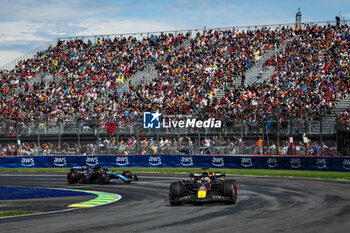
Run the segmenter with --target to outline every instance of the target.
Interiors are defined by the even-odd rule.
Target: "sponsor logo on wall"
[[[277,166],[277,159],[275,158],[269,158],[267,162],[268,167],[273,168]]]
[[[291,158],[290,164],[292,168],[300,168],[301,164],[301,163],[299,158]]]
[[[30,167],[35,165],[35,161],[34,158],[21,158],[21,165],[26,167]]]
[[[93,166],[99,163],[98,158],[99,157],[87,157],[86,160],[86,164],[90,166]]]
[[[224,166],[224,158],[222,157],[212,157],[212,165],[217,167],[221,167]]]
[[[120,166],[124,166],[129,165],[129,161],[127,156],[117,156],[116,159],[116,164]]]
[[[326,159],[316,159],[316,167],[320,169],[324,169],[327,168],[327,164]]]
[[[192,166],[193,164],[193,157],[189,156],[182,156],[181,159],[180,163],[182,164],[180,165],[187,166]]]
[[[253,158],[241,158],[241,165],[244,167],[252,167],[253,166],[252,159]]]
[[[54,165],[59,167],[63,167],[63,166],[67,165],[66,158],[64,157],[55,157],[54,160]]]
[[[343,168],[347,170],[350,170],[350,159],[344,159],[343,162]]]
[[[149,164],[153,166],[157,166],[162,164],[161,157],[162,156],[150,156],[149,159]]]

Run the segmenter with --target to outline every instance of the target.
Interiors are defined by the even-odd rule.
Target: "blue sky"
[[[23,54],[28,52],[60,36],[96,35],[135,32],[141,32],[199,28],[208,27],[216,27],[288,23],[295,23],[295,15],[299,7],[302,9],[302,22],[319,21],[332,21],[335,16],[340,14],[344,19],[350,19],[350,1],[340,0],[331,1],[319,0],[297,0],[291,1],[263,0],[230,0],[156,0],[152,1],[148,0],[62,0],[1,0],[0,15],[0,66]]]

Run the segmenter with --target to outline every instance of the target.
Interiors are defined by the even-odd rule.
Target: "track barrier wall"
[[[17,156],[0,158],[0,168],[56,168],[58,167],[67,168],[75,166],[86,165],[92,166],[98,164],[104,167],[160,167],[165,168],[178,167],[199,168],[203,167],[210,168],[223,168],[246,169],[266,169],[299,170],[328,171],[350,172],[350,157],[328,157],[294,156],[226,156],[184,155],[132,155],[118,156],[110,155],[108,156],[31,156],[21,157]]]

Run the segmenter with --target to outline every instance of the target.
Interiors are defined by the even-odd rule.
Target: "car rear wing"
[[[225,175],[225,173],[217,172],[219,173],[214,173],[214,176],[218,178],[220,177],[224,177]]]
[[[84,171],[88,169],[88,166],[75,166],[71,168],[74,170],[79,170]]]
[[[201,178],[207,176],[209,176],[211,178],[216,177],[214,178],[224,177],[225,175],[225,173],[217,172],[216,173],[212,172],[208,172],[208,175],[204,175],[200,173],[190,173],[190,178],[197,178],[195,179]]]

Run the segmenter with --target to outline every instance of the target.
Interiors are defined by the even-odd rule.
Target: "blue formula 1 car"
[[[138,176],[134,175],[129,171],[124,171],[120,174],[108,171],[108,169],[104,168],[97,164],[93,167],[85,166],[78,166],[71,168],[67,176],[67,180],[69,184],[77,183],[81,183],[92,184],[90,183],[99,184],[103,184],[120,183],[124,182],[125,183],[130,183],[133,181],[138,181]]]

